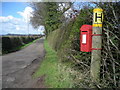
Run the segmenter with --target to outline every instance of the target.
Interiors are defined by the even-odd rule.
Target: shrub
[[[28,43],[31,42],[36,39],[40,37],[38,36],[28,36],[30,37],[26,36],[3,36],[2,39],[2,53],[7,53],[15,50],[16,48]]]

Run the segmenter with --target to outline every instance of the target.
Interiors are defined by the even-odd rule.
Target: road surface
[[[40,64],[40,63],[44,57],[45,53],[44,49],[43,44],[44,39],[40,39],[38,40],[32,44],[25,48],[19,51],[12,53],[2,56],[2,87],[5,88],[31,88],[36,87],[35,85],[37,81],[37,79],[33,79],[32,76],[34,72],[38,67]],[[43,87],[45,86],[40,86]]]

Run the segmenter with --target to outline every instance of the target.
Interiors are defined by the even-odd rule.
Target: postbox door
[[[90,25],[83,25],[80,29],[81,33],[80,38],[80,47],[81,51],[86,52],[91,52],[92,38],[92,26]]]

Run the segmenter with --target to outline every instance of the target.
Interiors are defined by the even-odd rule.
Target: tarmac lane
[[[2,88],[32,88],[32,87],[35,83],[38,80],[33,79],[32,76],[33,72],[35,72],[35,71],[40,64],[40,63],[43,59],[45,55],[45,52],[43,44],[44,40],[43,38],[42,38],[38,40],[32,44],[23,49],[19,51],[8,54],[1,56],[0,55],[0,59],[2,56]]]

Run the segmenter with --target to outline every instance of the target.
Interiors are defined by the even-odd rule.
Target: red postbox
[[[80,50],[84,52],[91,52],[92,46],[92,25],[82,25],[81,29],[80,27],[80,33],[81,31],[80,36]]]

